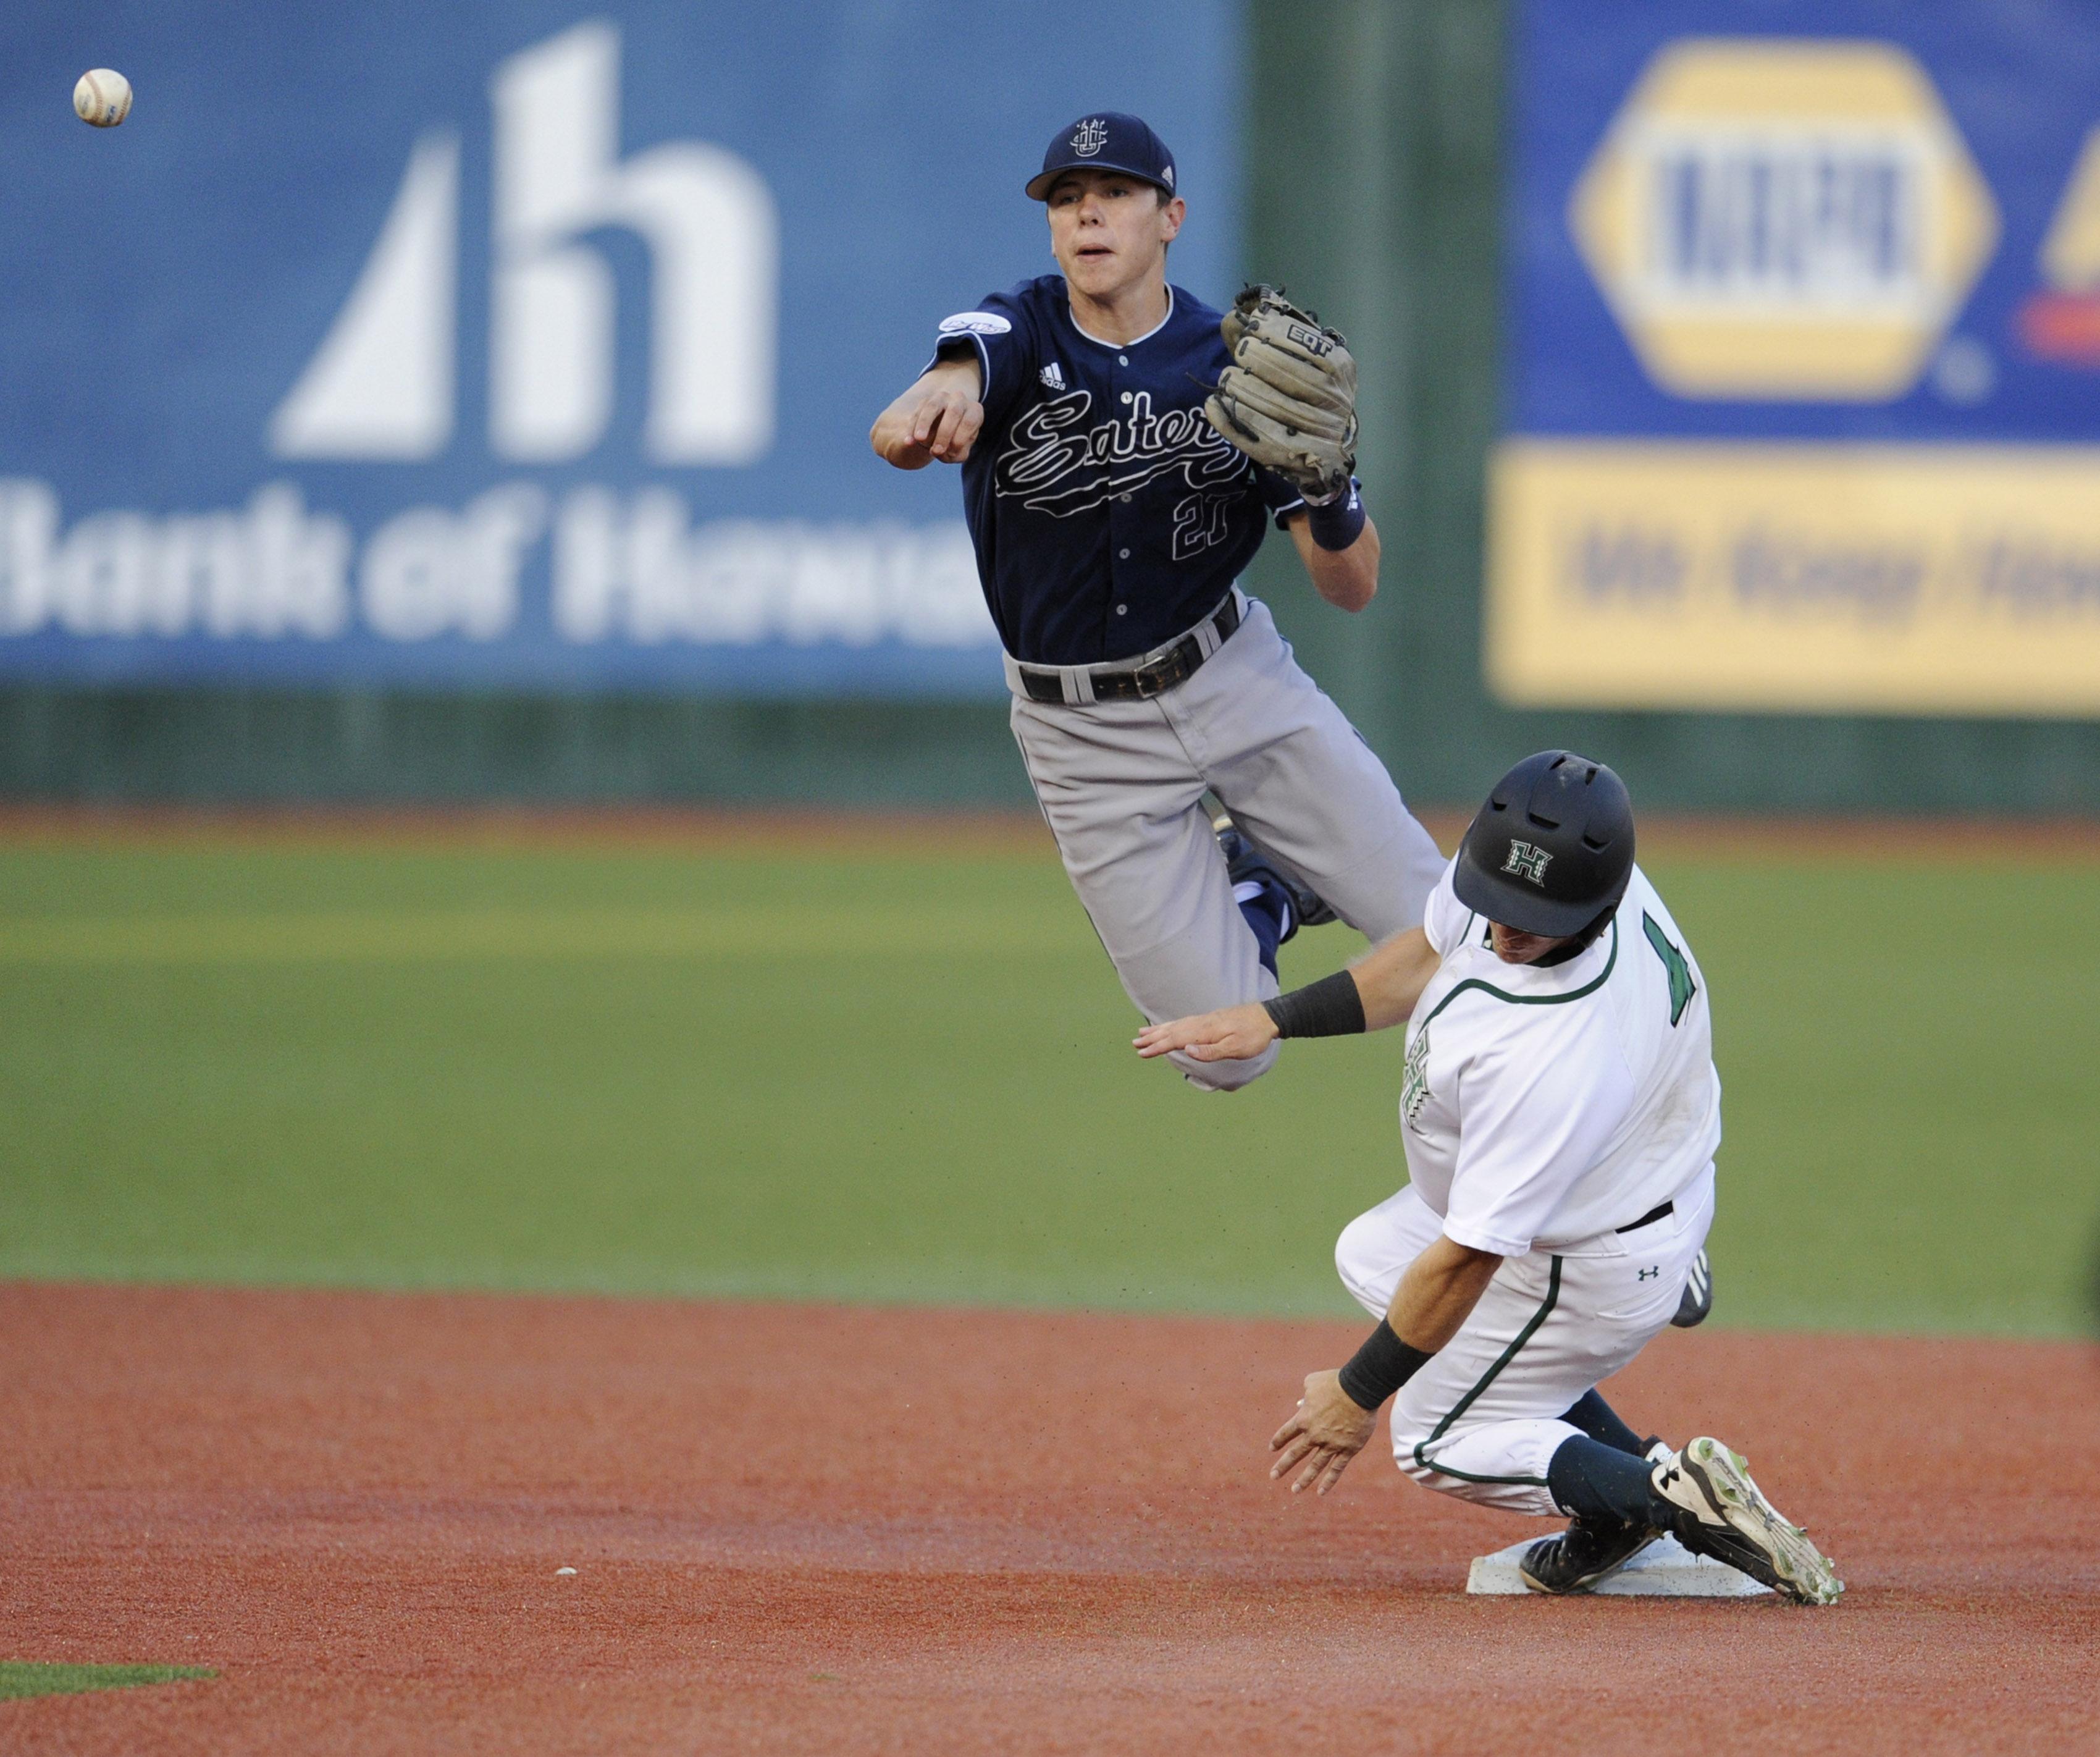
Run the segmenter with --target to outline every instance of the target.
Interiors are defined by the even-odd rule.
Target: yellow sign
[[[2088,132],[2071,179],[2040,249],[2038,265],[2045,286],[2026,302],[2018,315],[2022,342],[2036,358],[2069,362],[2083,366],[2100,365],[2100,126]]]
[[[1660,51],[1634,90],[1575,188],[1568,220],[1586,262],[1649,376],[1663,389],[1687,398],[1876,402],[1898,398],[1913,386],[1996,243],[1997,208],[1925,69],[1904,50],[1890,42],[1773,39],[1685,39]]]
[[[1646,442],[1524,439],[1504,442],[1491,465],[1487,669],[1497,694],[1515,704],[2077,716],[2100,714],[2100,448]]]

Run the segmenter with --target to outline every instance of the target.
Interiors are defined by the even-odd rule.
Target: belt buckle
[[[1193,638],[1185,640],[1157,661],[1132,673],[1140,697],[1147,699],[1163,694],[1187,679],[1196,668],[1189,663],[1188,649],[1194,644]]]

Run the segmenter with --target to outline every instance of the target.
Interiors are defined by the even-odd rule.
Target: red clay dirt
[[[2015,1752],[2100,1750],[2100,1368],[2080,1345],[1668,1332],[1612,1391],[1630,1420],[1677,1438],[1714,1431],[1748,1452],[1773,1499],[1815,1529],[1851,1583],[1842,1605],[1467,1598],[1467,1559],[1544,1526],[1453,1503],[1401,1481],[1379,1441],[1326,1501],[1294,1500],[1265,1480],[1265,1443],[1304,1371],[1338,1360],[1358,1337],[1354,1324],[480,1296],[1,1286],[0,1658],[205,1664],[215,1681],[0,1704],[6,1753],[778,1752]]]

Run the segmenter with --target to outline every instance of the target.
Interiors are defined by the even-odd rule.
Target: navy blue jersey
[[[1062,276],[1026,280],[941,324],[938,354],[974,347],[983,375],[984,426],[962,469],[966,515],[992,616],[1005,649],[1017,660],[1045,664],[1092,664],[1141,654],[1188,629],[1217,606],[1260,545],[1268,514],[1299,504],[1303,497],[1285,480],[1255,466],[1210,426],[1201,407],[1228,360],[1217,311],[1174,288],[1166,321],[1144,338],[1121,345],[1093,339],[1074,323]]]

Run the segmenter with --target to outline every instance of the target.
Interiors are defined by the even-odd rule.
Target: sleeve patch
[[[995,313],[982,311],[969,311],[952,315],[942,320],[938,326],[938,333],[943,335],[977,334],[982,335],[998,335],[1009,333],[1012,326],[1008,319]]]

